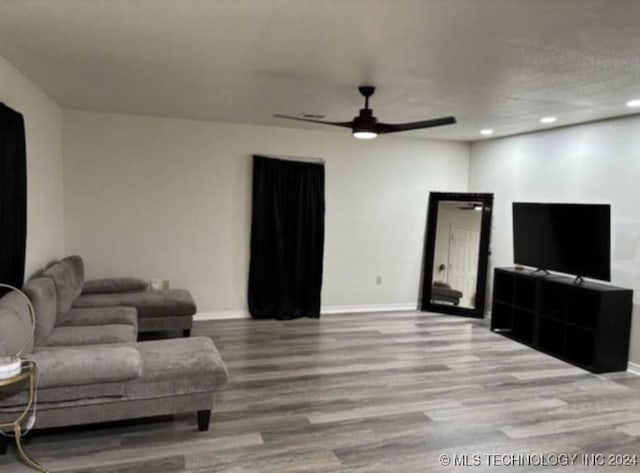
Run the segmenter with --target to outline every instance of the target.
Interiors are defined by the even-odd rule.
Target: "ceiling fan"
[[[275,117],[342,127],[351,128],[354,137],[362,139],[373,139],[378,135],[405,131],[422,129],[457,123],[455,117],[445,117],[414,122],[391,124],[379,122],[369,107],[369,98],[375,93],[375,87],[371,86],[360,86],[358,89],[360,93],[365,99],[365,104],[364,108],[360,109],[359,115],[349,122],[332,122],[278,114],[274,114]]]

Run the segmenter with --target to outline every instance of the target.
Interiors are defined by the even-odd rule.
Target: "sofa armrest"
[[[148,282],[138,278],[128,278],[105,278],[85,281],[82,290],[82,294],[120,293],[125,292],[137,292],[146,290],[148,287]]]
[[[40,351],[32,354],[29,358],[34,361],[37,367],[38,379],[38,387],[43,389],[57,387],[91,385],[103,383],[122,382],[138,378],[142,373],[143,366],[140,354],[134,347],[125,346],[111,347],[88,347],[79,348],[69,348]]]

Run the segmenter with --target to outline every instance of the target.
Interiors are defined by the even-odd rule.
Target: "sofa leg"
[[[197,412],[197,418],[198,430],[202,432],[208,431],[209,427],[210,420],[211,414],[211,410],[202,410]]]
[[[4,455],[7,451],[8,445],[8,438],[5,436],[0,434],[0,455]]]
[[[183,337],[187,338],[191,336],[191,329],[183,329],[182,333],[183,335]]]

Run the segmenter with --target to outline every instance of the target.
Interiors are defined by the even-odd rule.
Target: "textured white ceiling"
[[[477,140],[481,128],[495,128],[495,137],[546,128],[537,121],[544,115],[557,115],[559,126],[633,113],[624,105],[627,100],[640,97],[640,0],[48,0],[0,0],[0,53],[64,107],[91,110],[279,126],[334,129],[273,118],[272,113],[297,115],[303,112],[325,114],[327,120],[349,121],[363,104],[356,86],[369,83],[379,87],[371,104],[379,120],[392,123],[455,115],[459,124],[407,134],[441,139]]]

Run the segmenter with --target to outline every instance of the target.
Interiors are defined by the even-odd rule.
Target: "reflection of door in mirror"
[[[438,205],[438,218],[436,232],[431,302],[437,304],[441,303],[470,308],[475,308],[475,293],[477,284],[478,262],[482,214],[482,204],[478,202],[450,201],[440,201]]]

